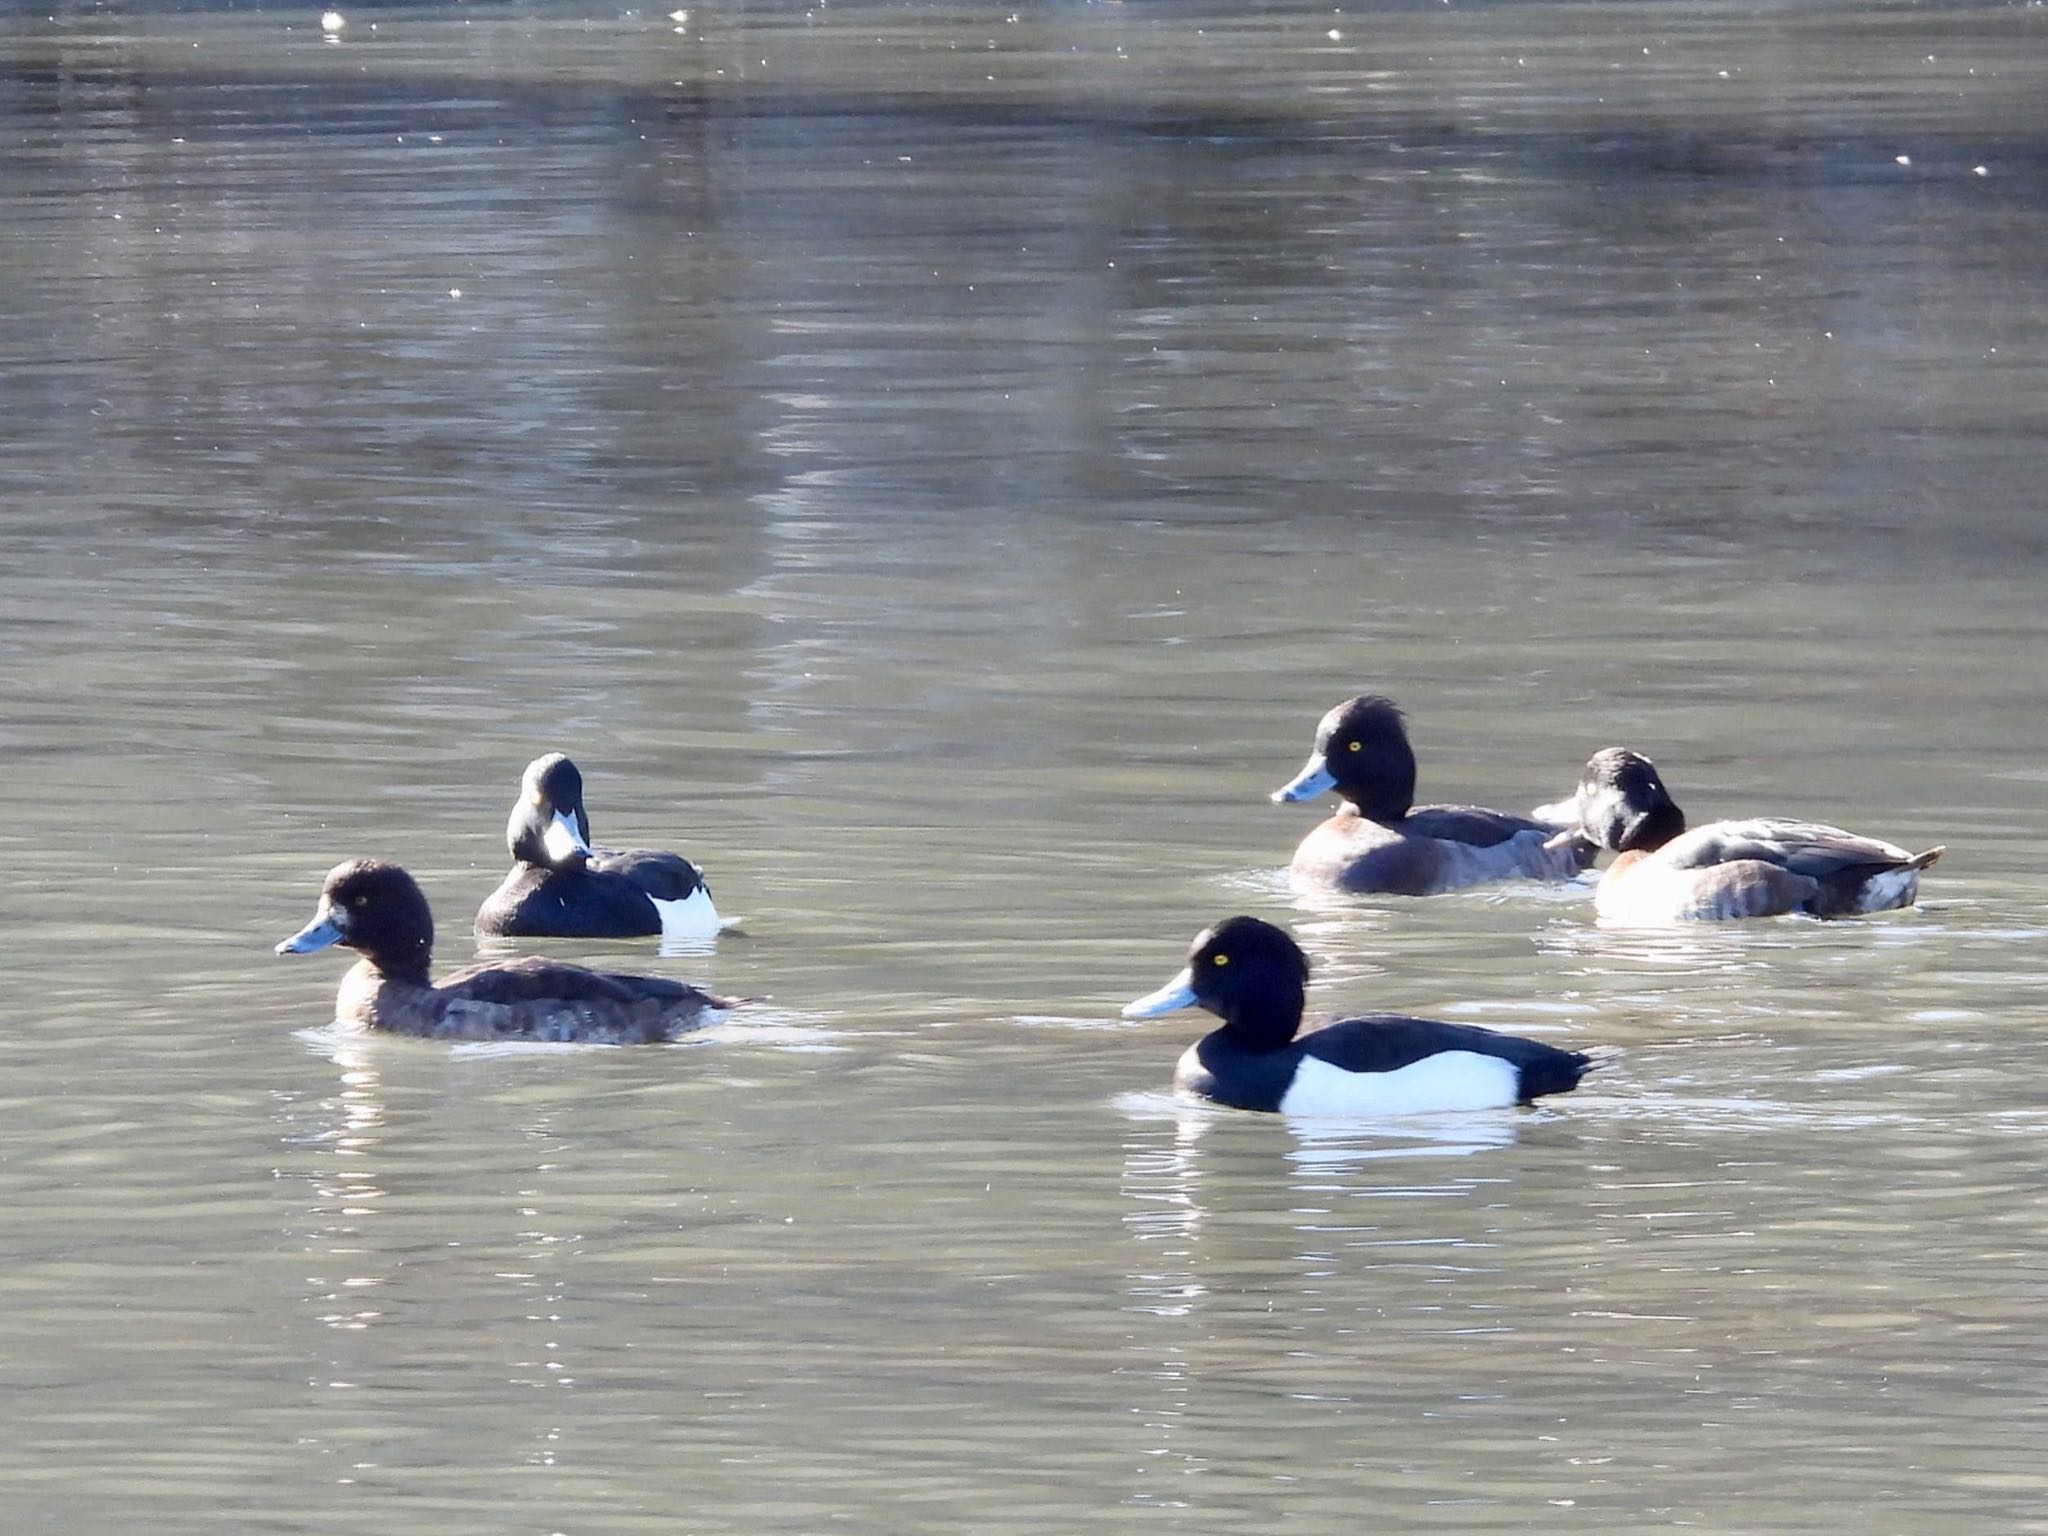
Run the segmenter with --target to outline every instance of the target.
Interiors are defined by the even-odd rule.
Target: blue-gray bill
[[[1121,1015],[1126,1018],[1149,1018],[1197,1005],[1191,972],[1185,968],[1159,990],[1133,1000],[1122,1008]]]
[[[1311,800],[1334,789],[1337,783],[1329,770],[1323,753],[1313,753],[1308,759],[1300,773],[1285,785],[1271,794],[1270,799],[1276,803],[1294,803]]]
[[[282,955],[314,952],[340,942],[343,937],[342,929],[329,912],[323,911],[299,932],[276,945],[275,953]]]

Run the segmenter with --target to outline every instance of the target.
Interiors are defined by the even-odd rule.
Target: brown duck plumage
[[[338,1019],[393,1033],[462,1040],[517,1040],[621,1044],[660,1042],[715,1020],[736,1002],[668,979],[598,972],[573,964],[532,958],[475,966],[434,983],[429,979],[433,921],[425,897],[406,870],[383,860],[354,860],[337,866],[326,878],[315,919],[298,934],[276,946],[278,953],[303,953],[337,944],[356,949],[362,957],[342,980],[337,1002]]]

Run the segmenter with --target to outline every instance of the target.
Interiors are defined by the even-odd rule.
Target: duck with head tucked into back
[[[1384,1014],[1341,1019],[1300,1034],[1309,968],[1305,955],[1287,932],[1250,916],[1234,916],[1196,936],[1185,968],[1162,988],[1123,1007],[1126,1018],[1149,1018],[1192,1005],[1219,1016],[1224,1024],[1184,1052],[1173,1075],[1176,1090],[1231,1107],[1308,1116],[1363,1116],[1489,1109],[1527,1103],[1540,1096],[1570,1091],[1596,1063],[1588,1054],[1474,1027]]]
[[[570,1042],[616,1044],[660,1042],[719,1019],[736,1002],[668,979],[595,972],[580,966],[537,959],[481,965],[453,974],[437,985],[429,979],[433,923],[425,897],[409,874],[394,863],[366,859],[341,863],[328,874],[314,919],[297,934],[275,946],[278,954],[306,953],[337,944],[357,950],[361,958],[343,979],[336,1004],[338,1020],[390,1033],[465,1040]]]
[[[593,846],[580,771],[565,754],[550,752],[527,766],[505,833],[514,867],[478,911],[474,927],[480,935],[614,938],[658,935],[671,939],[715,938],[721,925],[707,884],[698,868],[677,854],[652,850],[619,851]]]
[[[1299,775],[1270,796],[1277,803],[1308,801],[1333,788],[1346,802],[1303,840],[1292,859],[1291,874],[1298,885],[1356,893],[1429,895],[1512,876],[1559,882],[1573,878],[1589,861],[1581,844],[1548,846],[1558,826],[1482,808],[1443,805],[1413,806],[1417,766],[1399,709],[1385,697],[1361,694],[1330,710],[1318,724],[1313,750]]]
[[[1652,760],[1626,748],[1610,747],[1589,759],[1572,799],[1537,810],[1566,824],[1553,843],[1614,850],[1618,856],[1600,878],[1595,909],[1604,920],[1627,924],[1658,924],[1804,913],[1819,917],[1852,915],[1911,905],[1917,898],[1919,875],[1946,851],[1939,846],[1918,853],[1830,825],[1775,817],[1719,821],[1687,831],[1684,813],[1667,791]]]

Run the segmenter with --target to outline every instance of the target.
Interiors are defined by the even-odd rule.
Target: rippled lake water
[[[949,6],[352,8],[332,41],[312,8],[62,4],[0,22],[0,726],[10,782],[0,1038],[0,1496],[9,1530],[537,1532],[2048,1529],[2042,1461],[2048,730],[2048,10],[2010,5]],[[1316,812],[1268,804],[1329,704],[1373,688],[1408,708],[1427,796],[1520,808],[1561,795],[1595,746],[1647,750],[1694,818],[1780,811],[1948,850],[1914,911],[1648,935],[1595,927],[1587,890],[1505,885],[1426,901],[1300,899],[1283,868]],[[441,967],[468,963],[521,766],[553,747],[583,764],[597,836],[688,851],[742,927],[705,954],[555,941],[545,951],[771,997],[704,1036],[665,1050],[507,1050],[363,1039],[328,1024],[339,958],[273,959],[341,857],[399,857],[436,903]],[[1315,1006],[1409,1010],[1617,1049],[1613,1066],[1541,1110],[1391,1124],[1293,1123],[1178,1103],[1165,1086],[1197,1020],[1119,1021],[1208,921],[1241,909],[1293,926],[1316,963]]]

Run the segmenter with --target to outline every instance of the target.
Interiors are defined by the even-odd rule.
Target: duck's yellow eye
[[[1356,753],[1362,750],[1362,743],[1355,740],[1348,744],[1347,750],[1352,753]]]
[[[369,903],[369,896],[366,894],[359,894],[351,899],[351,904],[354,908],[361,909],[366,907]]]
[[[1220,953],[1212,957],[1212,963],[1214,966],[1221,967],[1229,964],[1229,955]]]
[[[530,803],[536,807],[543,807],[546,803],[545,797],[540,791],[535,791],[530,798]]]

